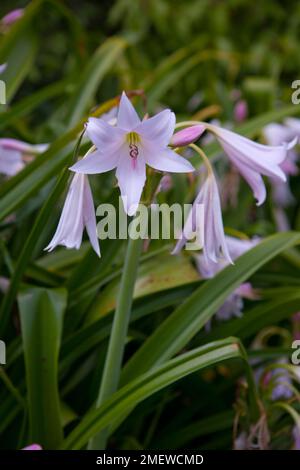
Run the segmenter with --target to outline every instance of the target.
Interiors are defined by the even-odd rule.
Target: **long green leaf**
[[[200,287],[164,321],[127,363],[123,371],[122,383],[126,383],[155,365],[163,362],[171,357],[187,345],[190,340],[206,323],[223,303],[230,293],[262,266],[283,251],[300,242],[300,234],[291,232],[277,234],[266,239],[257,246],[239,258],[235,265],[226,268],[213,278]]]
[[[40,443],[45,449],[54,449],[59,446],[63,437],[60,412],[60,404],[58,390],[58,359],[64,313],[66,306],[67,294],[64,289],[29,288],[20,294],[18,299],[19,303],[26,372],[26,378],[28,394],[30,426],[30,441]]]
[[[147,373],[125,386],[117,392],[99,408],[91,411],[86,415],[82,421],[71,433],[64,442],[62,448],[67,449],[79,449],[83,447],[89,439],[125,413],[132,407],[136,405],[154,393],[182,378],[194,372],[222,361],[234,358],[240,358],[245,362],[249,383],[249,391],[254,394],[253,401],[257,399],[253,385],[253,379],[244,350],[239,341],[234,338],[228,338],[219,342],[211,343],[182,355]]]

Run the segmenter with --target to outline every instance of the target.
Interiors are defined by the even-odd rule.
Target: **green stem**
[[[139,258],[142,250],[143,240],[140,236],[138,239],[129,238],[124,267],[117,301],[117,305],[114,317],[113,324],[108,347],[101,384],[97,401],[97,407],[101,406],[105,400],[111,396],[116,391],[118,387],[123,356],[125,344],[128,328],[132,304],[134,287],[138,270]],[[108,434],[108,430],[104,430],[91,439],[89,445],[89,449],[100,450],[105,448]]]

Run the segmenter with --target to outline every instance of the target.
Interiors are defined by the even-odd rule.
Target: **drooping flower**
[[[244,304],[243,299],[249,299],[254,300],[258,298],[257,294],[250,283],[248,282],[242,284],[228,297],[224,303],[216,313],[216,318],[221,321],[225,321],[233,317],[241,317]],[[229,261],[226,259],[220,259],[217,264],[208,259],[202,254],[195,256],[196,264],[198,271],[204,279],[209,279],[213,277],[224,268],[229,265]],[[232,260],[234,261],[243,254],[255,246],[259,243],[259,239],[248,240],[235,238],[230,236],[225,236],[226,243]],[[210,325],[208,322],[208,329]]]
[[[56,231],[51,241],[45,250],[52,251],[58,245],[63,245],[69,248],[74,248],[79,249],[81,244],[84,228],[86,228],[91,244],[95,252],[100,256],[99,244],[97,239],[96,222],[93,199],[87,175],[79,173],[74,176],[69,189],[61,215]]]
[[[286,177],[280,166],[287,157],[287,153],[296,143],[296,139],[288,143],[282,143],[281,145],[271,146],[260,144],[226,129],[209,124],[205,127],[214,134],[232,163],[243,177],[248,183],[252,189],[258,205],[260,205],[265,201],[266,195],[266,190],[262,175],[270,177],[279,180],[286,181]]]
[[[32,145],[15,139],[9,138],[0,138],[0,173],[4,174],[8,176],[12,176],[18,172],[23,168],[25,164],[23,158],[26,156],[32,156],[44,152],[48,148],[48,144]]]
[[[133,215],[137,210],[146,178],[146,164],[157,170],[165,172],[190,172],[195,170],[191,164],[168,147],[169,143],[174,131],[175,121],[175,115],[169,110],[165,110],[151,118],[141,121],[130,101],[123,91],[120,102],[117,119],[117,125],[113,127],[100,118],[90,118],[86,128],[87,134],[98,149],[71,167],[72,171],[88,174],[94,174],[106,172],[116,168],[116,173],[125,210],[129,215]]]
[[[207,263],[217,263],[219,259],[225,258],[230,264],[232,261],[227,246],[225,238],[222,217],[218,186],[214,175],[211,169],[208,174],[204,182],[201,186],[200,191],[195,200],[189,214],[181,237],[177,243],[173,253],[176,254],[183,248],[187,241],[191,239],[193,233],[200,231],[201,227],[197,226],[200,221],[196,213],[199,205],[203,205],[203,239],[203,256]]]
[[[170,144],[171,146],[176,147],[181,147],[189,145],[191,143],[195,142],[202,134],[205,130],[205,126],[200,124],[201,125],[196,125],[189,127],[186,128],[174,134],[171,139]]]

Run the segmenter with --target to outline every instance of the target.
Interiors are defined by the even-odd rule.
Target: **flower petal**
[[[112,152],[117,150],[123,143],[125,131],[116,127],[112,126],[102,119],[98,118],[89,118],[86,128],[87,134],[98,150],[103,151],[107,151]]]
[[[97,234],[96,220],[95,213],[94,204],[91,190],[87,175],[85,177],[86,181],[85,181],[83,201],[83,216],[84,224],[86,228],[89,238],[91,245],[96,253],[100,258],[100,252],[98,239]]]
[[[140,154],[136,160],[131,159],[128,155],[126,151],[124,151],[124,155],[121,156],[117,169],[116,174],[122,197],[125,211],[129,215],[134,215],[138,207],[146,178],[146,166],[142,155]]]
[[[165,149],[158,149],[153,145],[148,145],[143,147],[145,161],[148,165],[157,170],[162,171],[178,173],[185,172],[193,172],[194,168],[190,162],[176,153],[172,150],[167,148]]]
[[[127,131],[131,131],[139,125],[141,121],[133,106],[131,102],[123,91],[121,98],[119,106],[118,114],[117,119],[117,126],[122,129]]]
[[[70,170],[77,173],[92,174],[97,174],[106,172],[111,170],[117,166],[119,158],[119,152],[111,153],[102,153],[101,151],[97,150],[80,160],[71,167],[70,166]]]
[[[148,119],[142,122],[136,127],[135,131],[144,139],[150,143],[159,147],[166,147],[169,143],[173,134],[176,120],[174,113],[167,109]]]
[[[57,245],[63,245],[69,248],[74,248],[79,249],[81,244],[84,225],[82,212],[84,192],[85,176],[79,173],[74,176],[69,189],[61,215],[55,234],[49,244],[44,250],[52,251]]]
[[[0,146],[0,173],[4,174],[8,176],[12,176],[19,172],[19,171],[23,169],[24,165],[21,152],[17,150],[13,150],[5,148]]]
[[[239,172],[247,182],[251,188],[253,192],[254,196],[257,201],[257,205],[259,206],[263,204],[266,198],[266,188],[262,176],[257,172],[240,163],[238,160],[234,160],[234,164]]]
[[[285,176],[279,165],[286,159],[288,147],[287,145],[272,146],[262,145],[226,129],[215,126],[209,125],[206,127],[214,133],[228,156],[234,164],[237,162],[257,172],[267,176],[274,177],[285,180]]]

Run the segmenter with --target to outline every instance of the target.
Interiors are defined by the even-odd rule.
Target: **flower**
[[[203,245],[203,256],[207,263],[217,263],[220,258],[224,258],[230,263],[232,263],[230,255],[227,246],[224,233],[219,194],[216,180],[212,170],[210,170],[194,202],[188,217],[181,237],[178,241],[172,254],[178,253],[186,243],[187,241],[191,239],[192,232],[200,231],[199,222],[196,211],[199,205],[203,205],[204,214],[203,223],[204,236]]]
[[[12,176],[18,172],[24,167],[24,163],[23,158],[26,155],[32,155],[44,152],[48,148],[48,144],[32,145],[15,139],[7,138],[0,138],[0,172],[8,176]]]
[[[27,446],[22,449],[23,450],[33,451],[42,450],[42,447],[38,444],[32,444],[28,446]]]
[[[168,147],[175,125],[175,115],[169,110],[165,110],[151,118],[141,121],[134,108],[124,92],[123,93],[120,102],[117,119],[117,125],[113,127],[101,118],[90,118],[87,125],[86,131],[91,140],[96,145],[97,150],[78,162],[70,168],[72,171],[87,174],[94,174],[106,172],[115,168],[125,210],[128,215],[133,215],[137,210],[146,178],[146,164],[157,170],[175,172],[190,172],[195,170],[187,160],[177,154]]]
[[[209,124],[205,127],[214,134],[232,163],[248,183],[253,190],[254,196],[257,200],[257,205],[261,205],[265,201],[266,195],[266,189],[262,177],[264,175],[278,180],[286,181],[286,177],[280,166],[287,156],[287,152],[296,144],[296,138],[291,142],[273,146],[269,146],[257,143],[226,129]]]
[[[186,146],[195,141],[200,137],[205,130],[205,126],[203,125],[193,125],[195,126],[188,127],[174,134],[171,139],[170,144],[171,146],[176,147],[181,147]]]
[[[87,176],[79,173],[74,176],[69,189],[62,212],[56,231],[51,241],[45,250],[52,251],[58,245],[63,245],[69,248],[74,248],[79,249],[82,241],[84,227],[86,228],[91,244],[95,252],[100,256],[99,244],[97,239],[96,222],[93,200],[91,191]]]

